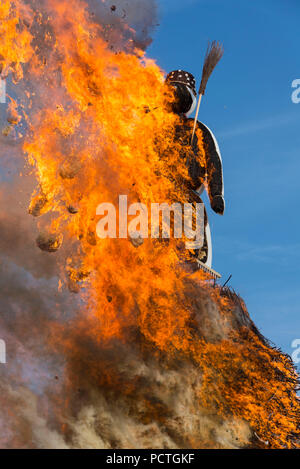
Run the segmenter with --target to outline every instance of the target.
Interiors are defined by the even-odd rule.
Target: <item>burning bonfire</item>
[[[110,202],[117,206],[120,193],[126,195],[130,203],[140,202],[146,205],[185,199],[169,174],[186,175],[186,166],[181,162],[179,146],[173,145],[178,116],[166,111],[166,99],[172,99],[161,69],[144,52],[154,18],[145,7],[145,17],[135,17],[135,2],[126,10],[121,2],[68,0],[16,1],[2,0],[0,6],[0,70],[3,78],[14,82],[8,104],[8,121],[1,138],[3,162],[23,173],[3,182],[1,226],[14,225],[14,208],[8,219],[6,214],[19,187],[27,180],[22,200],[24,205],[29,185],[35,184],[27,208],[19,208],[20,225],[26,232],[15,246],[3,243],[7,265],[11,262],[24,270],[10,277],[19,278],[22,307],[13,309],[15,337],[11,337],[12,320],[5,309],[8,286],[3,294],[1,327],[14,350],[22,352],[23,362],[3,371],[2,390],[1,447],[186,448],[299,448],[299,401],[297,395],[298,378],[290,358],[270,346],[253,324],[241,299],[231,291],[208,283],[204,273],[189,274],[178,267],[177,242],[146,239],[138,248],[126,239],[98,239],[96,207],[102,202]],[[8,309],[14,307],[18,300],[12,299]],[[32,357],[31,348],[42,360]],[[59,277],[58,289],[52,282]],[[32,307],[42,297],[43,301]]]

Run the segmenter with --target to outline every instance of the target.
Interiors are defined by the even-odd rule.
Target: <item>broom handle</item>
[[[193,134],[192,132],[191,143],[191,147],[193,144],[194,137],[195,135],[196,127],[198,119],[199,112],[202,98],[203,94],[200,94],[199,97],[196,113],[194,121]]]

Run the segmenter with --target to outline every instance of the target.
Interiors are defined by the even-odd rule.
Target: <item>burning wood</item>
[[[7,122],[12,125],[17,125],[20,119],[17,113],[10,113],[7,118]]]
[[[32,216],[37,217],[41,216],[46,211],[45,207],[46,207],[48,201],[46,196],[42,194],[40,194],[33,198],[32,198],[28,211]]]
[[[89,229],[87,233],[86,239],[87,243],[91,246],[96,246],[97,244],[97,239],[95,230],[91,229]]]
[[[59,250],[62,244],[63,239],[63,235],[52,234],[45,232],[41,233],[40,233],[36,240],[36,243],[39,248],[43,251],[50,252],[48,253],[53,253]]]
[[[2,135],[6,137],[8,137],[11,133],[13,129],[14,128],[11,125],[5,126],[4,130],[3,128],[2,130]]]
[[[134,233],[129,236],[129,237],[131,244],[136,248],[137,248],[143,245],[144,241],[144,240],[138,233]]]
[[[89,277],[90,273],[83,270],[69,268],[68,271],[68,283],[67,283],[69,291],[72,293],[78,294],[83,286],[83,281],[87,279]]]
[[[16,126],[20,121],[20,117],[18,113],[17,107],[17,103],[11,98],[10,97],[10,102],[8,107],[7,122],[13,126]]]
[[[69,213],[73,215],[78,213],[79,209],[78,208],[71,205],[70,204],[67,208],[67,209],[69,212]]]
[[[81,167],[81,163],[80,162],[75,160],[76,159],[70,159],[72,160],[63,162],[59,170],[59,174],[62,179],[73,179],[77,176],[80,171]]]

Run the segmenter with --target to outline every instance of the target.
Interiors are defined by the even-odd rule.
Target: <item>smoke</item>
[[[158,18],[157,5],[156,0],[111,0],[103,2],[96,0],[89,0],[90,10],[96,21],[103,27],[105,37],[113,49],[119,49],[125,47],[128,51],[128,40],[132,41],[131,49],[137,47],[141,49],[145,49],[151,44],[152,40],[151,36],[157,24]]]
[[[68,364],[68,373],[72,387],[70,411],[73,416],[68,423],[70,430],[68,443],[70,447],[89,448],[186,448],[194,447],[209,448],[242,448],[251,443],[252,432],[249,424],[237,417],[220,415],[217,408],[208,410],[201,402],[201,393],[203,385],[203,375],[194,362],[181,356],[168,357],[166,353],[158,353],[139,335],[138,330],[129,330],[127,343],[114,342],[103,348],[88,333],[92,323],[84,326],[72,334],[72,341],[63,352]],[[206,293],[192,283],[187,287],[195,300],[195,312],[198,331],[208,340],[219,343],[232,332],[233,322],[228,318],[224,319]],[[60,344],[67,344],[64,339]]]

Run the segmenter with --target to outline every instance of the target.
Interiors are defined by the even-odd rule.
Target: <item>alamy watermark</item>
[[[0,339],[0,364],[6,364],[6,345],[5,341]]]
[[[6,103],[6,80],[0,78],[0,103],[2,104]]]
[[[199,249],[203,246],[204,240],[204,203],[174,203],[170,205],[166,203],[151,203],[150,210],[145,204],[139,203],[134,203],[128,206],[128,199],[126,195],[120,195],[118,211],[113,203],[103,203],[97,206],[96,215],[102,217],[97,224],[96,230],[97,235],[100,239],[113,238],[125,239],[129,237],[133,239],[144,239],[151,238],[156,239],[160,238],[169,240],[172,236],[176,239],[185,239],[185,243],[186,249]],[[134,218],[129,221],[129,216]]]
[[[296,339],[292,342],[291,346],[294,351],[293,352],[291,356],[294,363],[298,365],[300,362],[300,339]]]
[[[292,88],[295,88],[291,96],[291,99],[294,104],[299,104],[300,102],[300,79],[294,79],[292,83]]]

